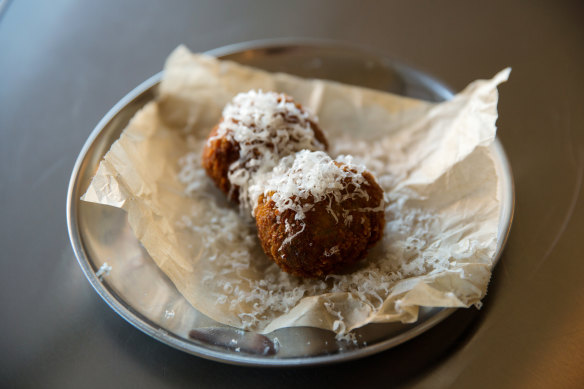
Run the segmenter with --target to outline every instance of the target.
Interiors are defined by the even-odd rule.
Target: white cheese
[[[304,150],[285,157],[269,172],[255,177],[249,189],[249,197],[254,211],[260,195],[269,196],[274,203],[274,207],[280,214],[287,210],[295,211],[295,220],[304,220],[306,212],[310,211],[315,203],[326,200],[328,204],[327,209],[337,221],[338,216],[332,210],[331,205],[333,201],[340,203],[346,200],[358,198],[369,199],[369,195],[362,185],[368,183],[362,174],[365,170],[364,166],[352,163],[351,158],[339,158],[345,162],[342,166],[324,152]]]
[[[223,118],[214,137],[209,138],[209,143],[219,138],[226,138],[229,142],[239,145],[239,159],[229,166],[228,179],[232,187],[240,187],[240,203],[244,209],[249,203],[247,188],[250,182],[257,173],[270,171],[282,157],[303,149],[314,150],[324,150],[325,146],[316,137],[312,126],[318,124],[318,118],[305,109],[298,108],[290,98],[283,94],[250,90],[252,91],[238,94],[225,108],[223,112]]]
[[[112,266],[107,263],[109,262],[104,262],[95,274],[101,282],[103,279],[104,274],[105,276],[109,275],[112,269]]]

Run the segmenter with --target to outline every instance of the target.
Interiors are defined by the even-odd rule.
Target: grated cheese
[[[108,264],[107,260],[106,262],[104,262],[95,274],[101,282],[103,280],[103,276],[105,276],[109,275],[112,269],[112,266]]]
[[[360,187],[367,182],[362,174],[365,170],[365,166],[353,164],[351,158],[343,158],[347,162],[343,165],[333,160],[326,152],[303,150],[291,155],[284,157],[272,170],[265,174],[256,176],[249,188],[249,195],[254,213],[260,195],[269,196],[274,203],[274,208],[280,213],[289,210],[295,211],[295,220],[301,220],[305,218],[305,214],[318,202],[328,200],[327,210],[336,218],[330,205],[333,201],[340,203],[348,199],[362,198],[366,200],[370,197],[366,190]],[[348,185],[352,183],[350,191]]]
[[[240,203],[244,209],[249,203],[247,188],[250,182],[257,173],[270,171],[282,157],[303,149],[314,150],[324,150],[326,146],[317,139],[312,126],[318,124],[318,118],[307,110],[299,108],[288,96],[273,92],[251,91],[239,94],[223,109],[223,118],[214,137],[209,138],[209,143],[219,138],[225,138],[229,141],[239,146],[239,159],[230,165],[228,173],[228,179],[232,187],[240,187]]]

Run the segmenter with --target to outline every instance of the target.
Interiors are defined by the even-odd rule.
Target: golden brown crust
[[[231,189],[231,185],[228,178],[229,168],[231,164],[239,159],[239,145],[230,141],[225,137],[216,138],[220,122],[212,129],[202,154],[202,164],[207,174],[213,181],[219,189],[227,195],[229,199],[237,203],[239,196],[238,188]]]
[[[368,201],[361,198],[347,200],[340,204],[336,202],[331,203],[332,213],[327,210],[328,200],[320,201],[309,211],[305,213],[305,218],[302,222],[295,220],[295,211],[287,210],[280,214],[274,207],[274,202],[270,199],[272,192],[266,197],[260,195],[255,215],[259,238],[264,252],[286,272],[299,276],[313,278],[320,278],[356,262],[364,257],[369,249],[382,237],[385,221],[383,211],[362,210],[365,208],[377,208],[382,200],[383,192],[370,173],[366,172],[363,175],[369,183],[364,187],[369,195]],[[342,217],[343,211],[348,212],[352,220],[346,223],[346,219]],[[288,243],[284,241],[294,236]]]
[[[315,137],[324,147],[324,151],[328,151],[328,143],[326,138],[324,134],[318,125],[319,124],[313,123],[315,122],[310,121],[310,125],[315,135]]]
[[[315,137],[324,147],[324,151],[328,150],[328,143],[324,134],[318,125],[318,124],[308,119],[310,126],[314,133]],[[292,102],[300,111],[304,111],[302,104],[295,102],[292,97],[287,95],[283,94],[286,102]],[[287,116],[284,118],[287,123],[294,123],[299,122],[297,118]],[[281,96],[276,100],[281,103]]]

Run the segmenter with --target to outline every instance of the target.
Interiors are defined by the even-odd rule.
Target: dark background
[[[0,387],[239,387],[360,387],[402,385],[417,387],[584,387],[584,197],[581,193],[584,163],[584,3],[576,1],[170,1],[50,1],[0,0],[0,305]],[[191,356],[164,345],[139,332],[114,313],[91,288],[73,257],[66,232],[65,205],[68,180],[78,153],[96,123],[125,93],[161,69],[166,56],[181,42],[197,52],[237,42],[276,37],[323,38],[364,46],[427,72],[458,91],[475,78],[489,78],[507,65],[513,68],[509,82],[501,87],[499,137],[511,162],[515,178],[517,206],[509,243],[495,272],[483,310],[461,310],[434,329],[404,345],[369,358],[334,366],[298,369],[264,369],[229,366]]]

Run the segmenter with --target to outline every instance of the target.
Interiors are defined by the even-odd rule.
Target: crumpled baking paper
[[[180,46],[168,57],[157,99],[138,112],[102,160],[83,200],[125,209],[133,232],[163,272],[194,308],[220,323],[265,333],[289,326],[313,326],[342,334],[371,322],[416,322],[419,306],[464,307],[479,303],[486,292],[496,251],[501,209],[501,181],[496,171],[490,147],[496,136],[498,84],[507,80],[511,69],[505,69],[492,79],[476,81],[448,102],[431,103],[323,80],[307,80],[285,74],[273,74],[188,51]],[[207,135],[220,118],[222,109],[237,93],[252,89],[286,93],[318,115],[331,146],[330,155],[351,154],[374,174],[386,193],[386,224],[384,239],[369,252],[367,258],[344,274],[328,276],[325,280],[305,280],[283,273],[261,251],[254,226],[239,215],[237,207],[229,204],[201,169],[200,154]]]

